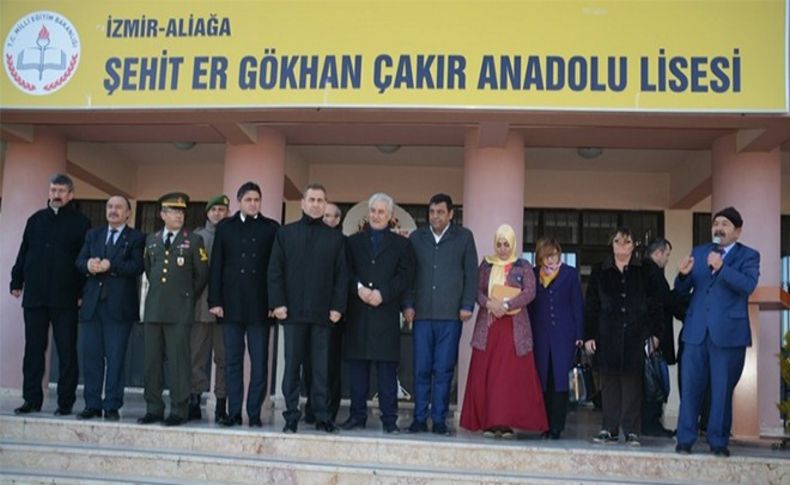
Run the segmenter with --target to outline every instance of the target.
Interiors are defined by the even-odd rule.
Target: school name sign
[[[788,108],[787,0],[692,0],[681,2],[567,1],[426,1],[418,2],[197,0],[182,2],[104,0],[87,10],[82,1],[54,1],[4,0],[0,5],[5,77],[0,82],[0,108],[9,109],[122,109],[327,107],[594,110],[698,112],[786,112]]]

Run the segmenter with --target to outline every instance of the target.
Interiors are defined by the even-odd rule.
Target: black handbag
[[[574,357],[574,363],[569,372],[569,401],[573,403],[581,403],[591,401],[596,392],[595,384],[592,371],[590,364],[584,362],[582,348],[577,347]]]
[[[644,395],[644,401],[648,403],[663,403],[667,400],[669,389],[668,366],[663,356],[659,350],[652,348],[652,342],[648,342],[648,351],[645,356],[643,385]]]

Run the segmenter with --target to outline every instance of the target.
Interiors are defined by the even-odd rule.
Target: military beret
[[[740,228],[743,224],[743,220],[739,212],[735,208],[731,206],[721,210],[715,214],[713,218],[714,220],[718,217],[724,217],[730,221],[736,228]]]
[[[179,192],[172,192],[174,193],[169,193],[160,197],[159,202],[162,208],[186,209],[189,202],[189,197],[187,194]]]
[[[206,205],[205,210],[207,212],[214,206],[218,205],[222,205],[228,207],[229,205],[229,199],[226,195],[222,194],[223,195],[216,196],[209,200]]]

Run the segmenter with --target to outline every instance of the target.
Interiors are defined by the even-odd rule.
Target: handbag
[[[595,393],[595,386],[592,373],[592,369],[590,365],[583,362],[581,347],[577,347],[574,358],[574,363],[570,370],[568,375],[569,383],[569,401],[575,403],[583,403],[591,400]]]
[[[643,385],[645,402],[652,403],[663,403],[667,401],[670,389],[668,364],[659,350],[652,348],[652,339],[648,339],[647,350],[645,357],[644,370],[644,378]]]

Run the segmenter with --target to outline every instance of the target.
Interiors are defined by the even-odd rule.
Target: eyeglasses
[[[497,242],[496,245],[497,248],[505,247],[509,248],[510,247],[509,243],[505,242]]]

